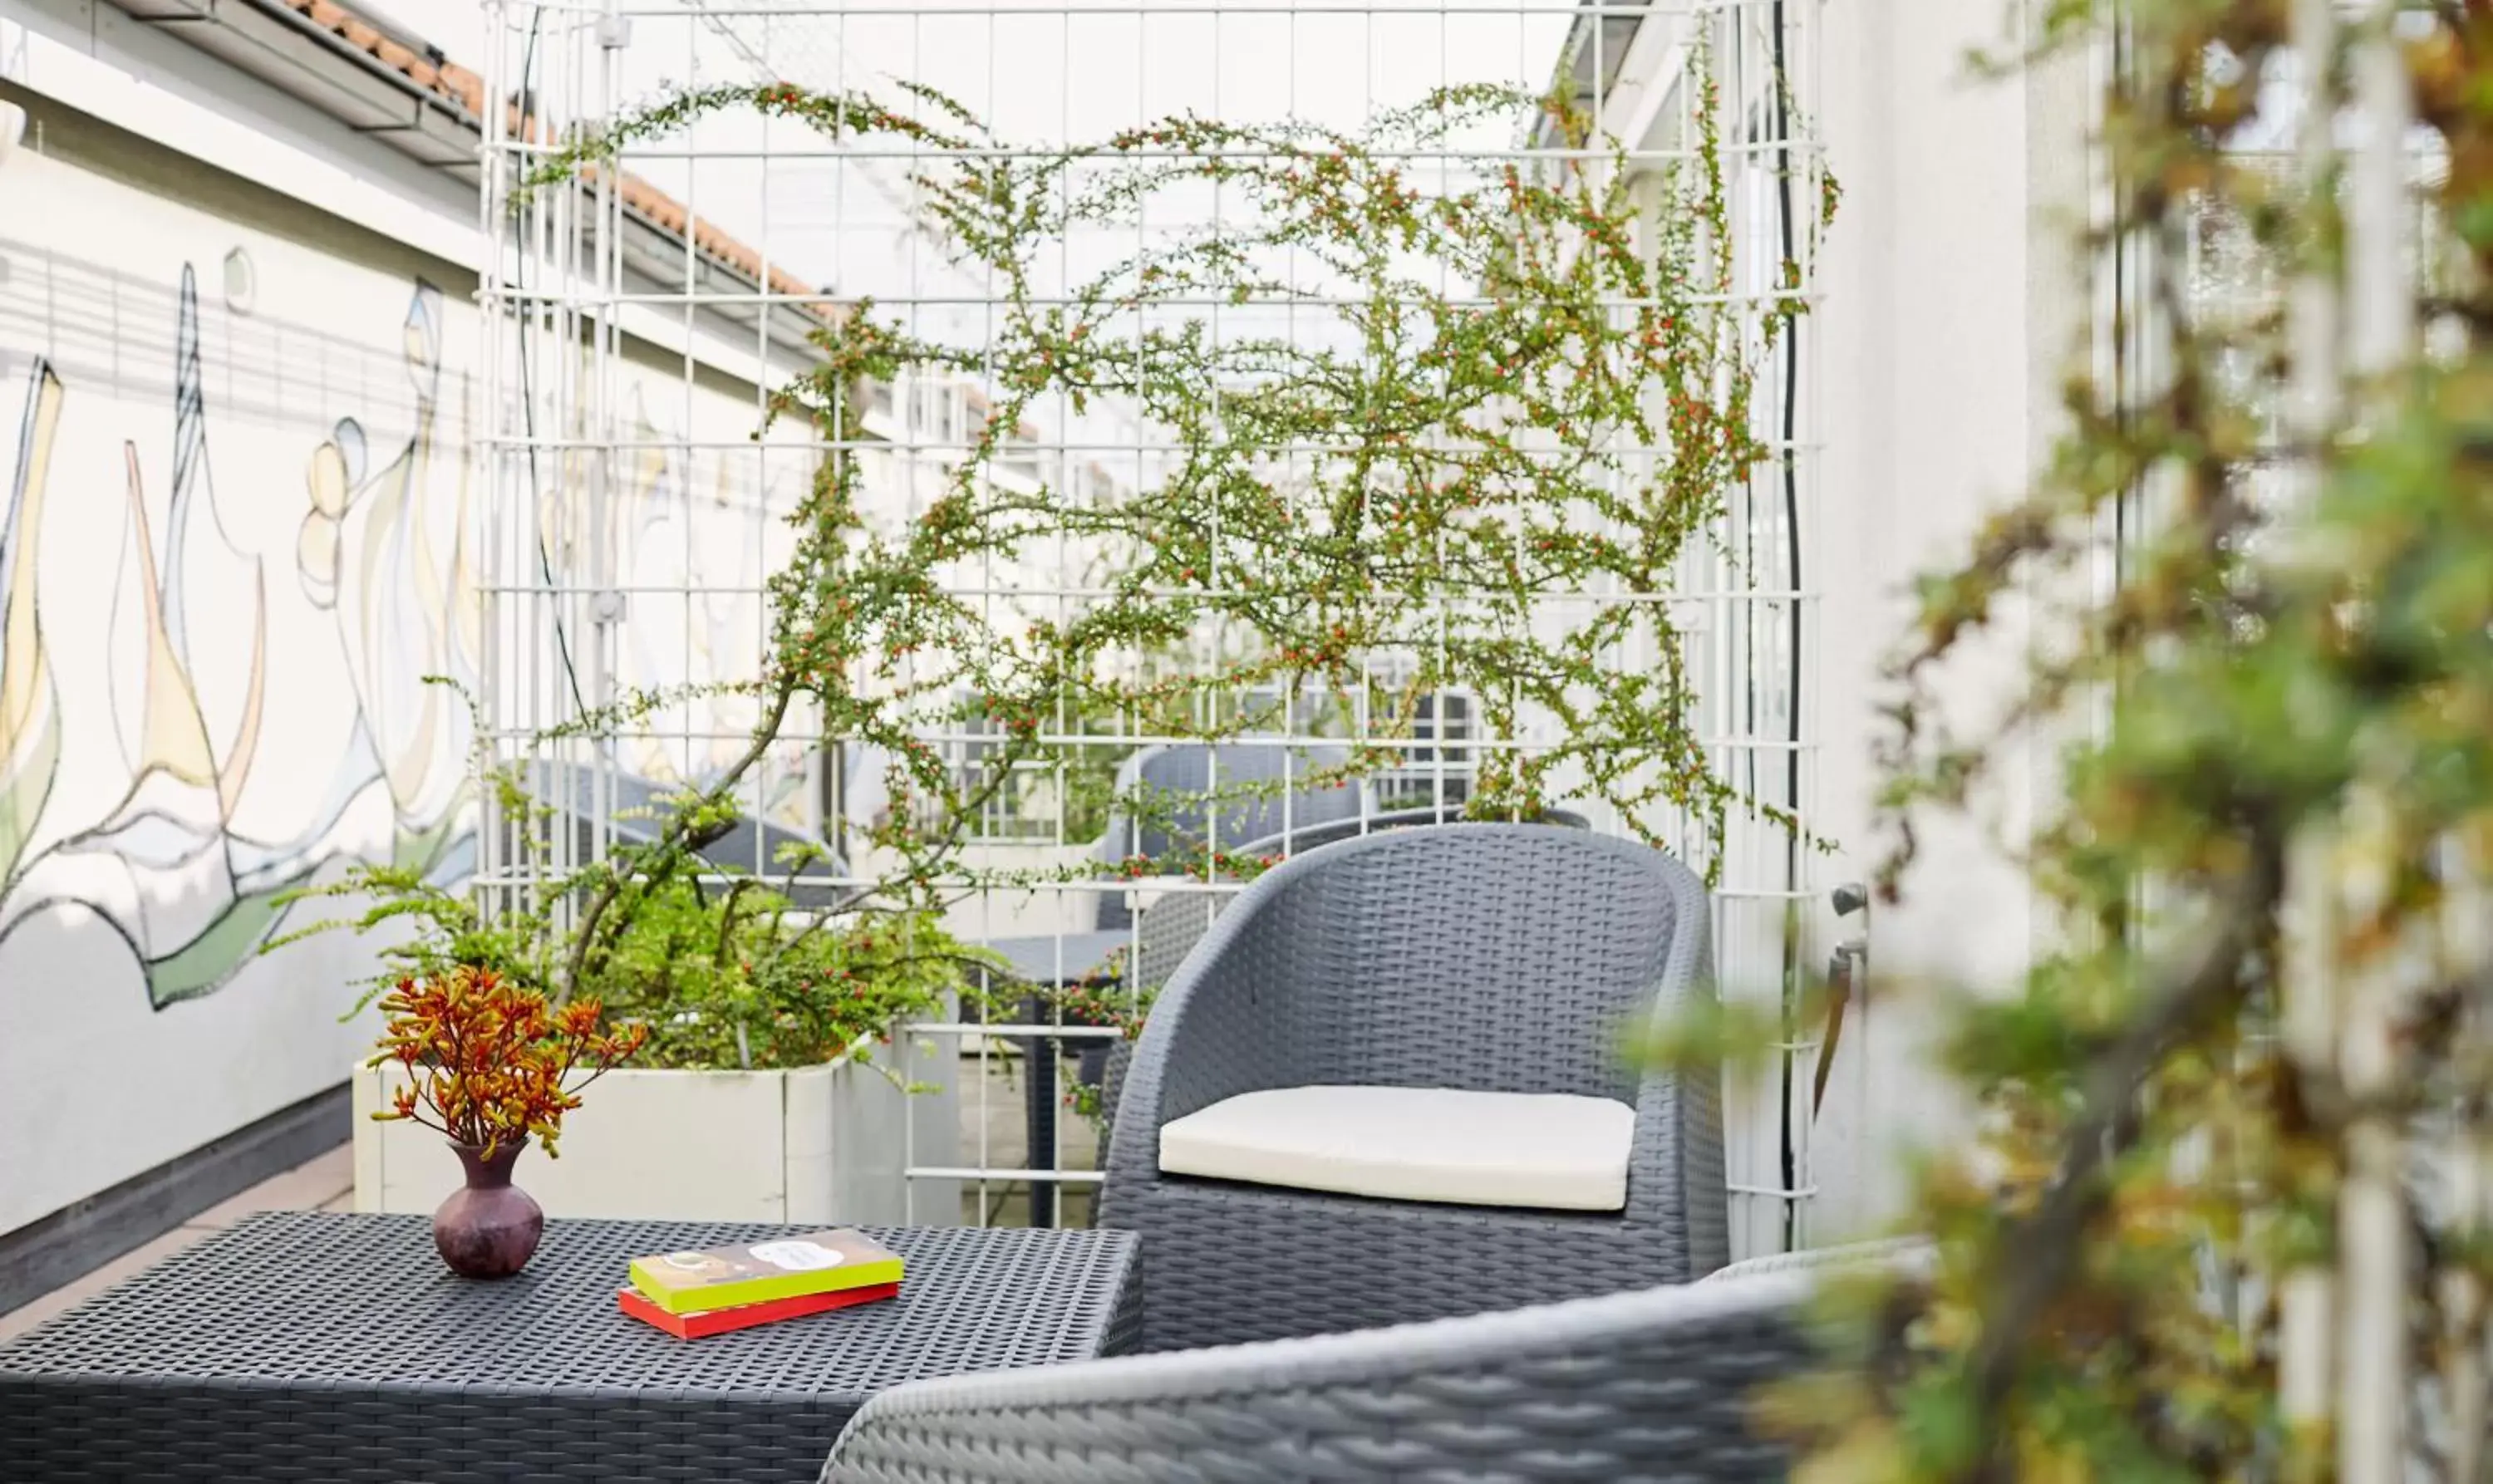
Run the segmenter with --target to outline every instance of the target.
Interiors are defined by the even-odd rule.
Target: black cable
[[[527,460],[532,509],[542,494],[530,369],[529,331],[536,310],[527,300],[527,247],[514,220],[510,229],[514,247],[515,282],[525,309],[520,325],[520,370],[524,432],[528,441]],[[534,111],[533,77],[543,15],[542,9],[533,15],[524,52],[518,97],[510,102],[518,108],[520,128],[525,134],[530,127]],[[553,622],[557,648],[578,714],[585,718],[587,712],[561,615],[561,606],[557,602]],[[543,579],[551,590],[556,583],[541,519],[534,533]]]
[[[1784,491],[1788,622],[1787,802],[1796,818],[1787,837],[1787,888],[1797,891],[1800,878],[1799,800],[1802,682],[1801,625],[1802,558],[1796,455],[1796,402],[1799,367],[1798,319],[1787,318],[1782,342],[1784,380],[1781,462]],[[1779,143],[1777,181],[1782,261],[1796,264],[1796,234],[1791,181],[1791,121],[1786,51],[1785,0],[1773,0],[1770,10],[1776,127]],[[1798,1169],[1791,1110],[1795,1068],[1791,1053],[1784,1056],[1784,1115],[1781,1153],[1784,1190],[1793,1190]],[[1785,1021],[1790,1024],[1799,1014],[1797,956],[1787,949],[1785,993]],[[1785,1203],[1786,1247],[1790,1248],[1797,1239],[1797,1201],[1787,1198]]]

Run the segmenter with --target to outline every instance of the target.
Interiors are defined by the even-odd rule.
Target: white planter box
[[[945,1046],[906,1057],[906,1073],[939,1090],[906,1093],[877,1069],[843,1062],[787,1071],[617,1070],[598,1080],[564,1124],[558,1160],[533,1150],[523,1156],[513,1177],[551,1216],[832,1224],[952,1226],[961,1220],[957,1179],[906,1179],[905,1167],[956,1167],[959,1142],[958,1056]],[[374,1121],[406,1081],[404,1067],[356,1068],[353,1076],[355,1208],[360,1211],[431,1214],[463,1178],[458,1160],[438,1133],[409,1121]]]

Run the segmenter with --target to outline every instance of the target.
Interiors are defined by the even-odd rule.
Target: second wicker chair
[[[1143,1235],[1147,1350],[1188,1348],[1418,1321],[1699,1278],[1727,1260],[1727,1227],[1717,1080],[1637,1070],[1627,1053],[1633,1033],[1709,993],[1707,895],[1688,869],[1650,847],[1557,826],[1459,824],[1376,834],[1292,858],[1256,880],[1218,917],[1161,992],[1135,1051],[1110,1143],[1099,1224]],[[1167,1123],[1248,1091],[1330,1084],[1612,1097],[1635,1108],[1625,1209],[1592,1213],[1407,1202],[1161,1173],[1158,1131]]]

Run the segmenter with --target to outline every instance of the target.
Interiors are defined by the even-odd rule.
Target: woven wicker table
[[[0,1474],[12,1481],[195,1479],[433,1484],[471,1480],[699,1480],[736,1484],[814,1480],[842,1425],[872,1393],[913,1379],[1089,1358],[1128,1350],[1138,1331],[1140,1293],[1135,1238],[1120,1232],[996,1229],[867,1229],[908,1261],[903,1293],[895,1300],[685,1343],[620,1315],[615,1301],[628,1258],[799,1230],[740,1225],[556,1221],[526,1272],[499,1284],[459,1280],[441,1267],[425,1218],[286,1212],[252,1217],[0,1348]]]

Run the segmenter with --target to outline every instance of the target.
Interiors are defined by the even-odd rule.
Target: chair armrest
[[[1720,1069],[1700,1071],[1652,1070],[1639,1079],[1631,1158],[1628,1215],[1631,1220],[1683,1229],[1686,1238],[1687,1277],[1694,1279],[1723,1266],[1729,1259],[1727,1177],[1722,1123]],[[1710,900],[1700,878],[1678,862],[1666,859],[1672,899],[1672,931],[1651,1001],[1654,1025],[1664,1025],[1716,994],[1712,965]]]
[[[870,1399],[846,1428],[825,1467],[824,1484],[1012,1480],[1155,1484],[1175,1478],[1501,1477],[1532,1471],[1528,1460],[1566,1457],[1572,1477],[1752,1480],[1782,1476],[1785,1452],[1753,1433],[1751,1398],[1757,1387],[1807,1369],[1815,1354],[1801,1314],[1812,1286],[1805,1275],[1769,1275],[1705,1287],[1660,1289],[1362,1332],[933,1380],[900,1386]]]
[[[1298,983],[1287,970],[1289,926],[1283,897],[1292,887],[1281,871],[1253,882],[1214,918],[1156,994],[1122,1083],[1109,1141],[1109,1185],[1157,1176],[1158,1131],[1164,1123],[1241,1093],[1314,1081],[1317,1068],[1307,1064],[1298,1020]]]
[[[1915,1280],[1926,1277],[1937,1251],[1928,1236],[1908,1235],[1868,1240],[1752,1258],[1712,1272],[1697,1282],[1709,1285],[1734,1282],[1765,1274],[1803,1272],[1821,1269],[1834,1272],[1856,1271],[1883,1271],[1901,1279]]]
[[[1133,927],[1130,983],[1144,993],[1156,993],[1167,984],[1230,902],[1231,896],[1216,892],[1192,891],[1164,893],[1136,914]]]

